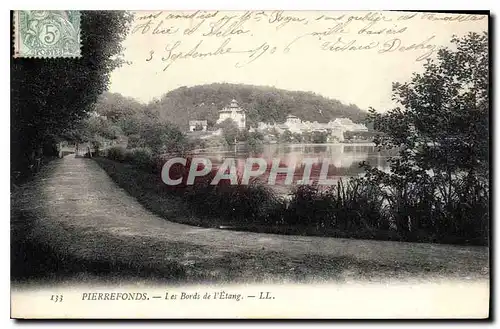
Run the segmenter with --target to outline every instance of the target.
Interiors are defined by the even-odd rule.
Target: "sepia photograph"
[[[11,319],[489,319],[490,315],[490,144],[490,11],[367,11],[215,10],[11,10],[10,103],[10,254]]]

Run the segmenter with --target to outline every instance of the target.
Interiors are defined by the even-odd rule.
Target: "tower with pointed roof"
[[[240,130],[246,129],[246,115],[245,110],[240,107],[235,99],[233,99],[228,107],[224,107],[223,109],[219,111],[219,117],[216,123],[220,123],[228,119],[230,119],[234,121]]]

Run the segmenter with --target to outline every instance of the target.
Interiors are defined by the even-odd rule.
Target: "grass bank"
[[[199,181],[190,188],[174,188],[166,186],[162,181],[159,174],[145,171],[132,164],[119,162],[100,157],[94,159],[118,185],[139,201],[144,207],[162,218],[178,223],[210,228],[221,228],[233,230],[292,235],[324,236],[344,238],[368,238],[365,232],[352,233],[330,228],[326,228],[298,222],[292,225],[288,225],[283,218],[287,205],[269,190],[262,186],[255,184],[245,186],[241,185],[237,188],[227,185],[215,187],[206,183],[211,180]],[[385,240],[391,240],[387,233],[384,235],[379,233],[370,237]],[[395,235],[392,240],[398,240]]]
[[[245,232],[195,228],[166,221],[146,210],[135,198],[112,182],[108,174],[92,159],[71,157],[50,162],[36,178],[12,196],[11,233],[12,281],[31,283],[93,283],[156,282],[164,284],[207,282],[292,282],[366,280],[428,278],[488,278],[488,253],[486,248],[360,240],[256,234]],[[191,213],[180,208],[170,207],[178,220],[193,221]]]
[[[210,185],[214,172],[197,180],[194,185],[185,185],[186,173],[185,168],[174,168],[184,180],[179,186],[168,186],[162,182],[160,175],[161,161],[152,162],[142,157],[137,157],[138,161],[132,161],[112,155],[116,161],[101,157],[94,159],[108,174],[115,182],[148,209],[161,217],[174,222],[204,227],[229,229],[234,230],[293,235],[323,236],[341,238],[368,239],[392,241],[422,242],[473,245],[484,245],[487,240],[487,231],[471,232],[467,235],[450,234],[450,226],[443,227],[437,232],[439,222],[433,226],[410,228],[406,227],[401,228],[400,221],[405,218],[428,218],[419,214],[414,204],[401,209],[401,203],[397,203],[398,210],[394,211],[376,186],[372,186],[353,181],[341,183],[325,191],[320,191],[310,186],[301,186],[294,191],[288,201],[278,196],[269,188],[261,184],[237,185],[224,184]],[[415,211],[406,213],[405,209]]]

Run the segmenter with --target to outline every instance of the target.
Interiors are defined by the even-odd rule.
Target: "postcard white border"
[[[422,0],[414,3],[406,2],[396,3],[392,1],[384,0],[339,2],[310,0],[306,1],[288,0],[290,1],[262,0],[252,1],[250,7],[247,3],[224,0],[211,0],[209,8],[234,9],[251,9],[255,8],[266,9],[320,9],[324,10],[389,9],[433,10],[460,9],[491,9],[493,14],[498,13],[498,1],[488,1],[478,0],[474,1],[458,0],[448,1]],[[6,67],[10,61],[10,40],[5,30],[11,28],[7,9],[131,9],[197,9],[206,7],[206,1],[194,0],[180,2],[143,0],[138,3],[131,0],[124,0],[117,2],[104,2],[97,0],[88,0],[84,2],[55,0],[38,1],[30,0],[20,0],[15,2],[15,8],[3,8],[1,17],[4,33],[0,34],[4,48],[2,53],[5,72],[9,72],[10,67]],[[3,264],[10,264],[9,257],[9,230],[10,206],[8,197],[9,165],[8,161],[2,161],[1,166],[1,208],[4,213],[3,229],[2,230],[4,244],[3,253]],[[9,142],[10,134],[6,126],[10,126],[10,117],[8,109],[10,105],[9,90],[9,78],[5,74],[2,83],[4,109],[1,113],[0,122],[5,125],[4,129],[0,129],[2,135],[0,139],[3,147],[9,149]],[[3,322],[7,327],[14,326],[15,322],[11,320],[4,321],[9,318],[10,290],[10,272],[5,270],[1,272],[3,281],[2,290],[2,298]],[[258,323],[253,325],[260,328],[273,325]],[[129,327],[138,327],[144,325],[141,323],[131,323]],[[39,324],[38,323],[24,324],[25,329]],[[92,327],[97,327],[107,325],[93,322]],[[497,236],[499,225],[495,225],[495,231],[492,235]],[[387,323],[380,323],[375,326],[386,327]],[[495,145],[495,155],[499,152],[499,146]],[[437,326],[438,324],[425,323],[426,326]],[[499,204],[497,194],[493,203]],[[495,39],[495,53],[497,53],[497,43]],[[220,326],[220,323],[212,323],[211,325]],[[481,325],[468,323],[467,326]],[[62,327],[73,325],[65,323]],[[8,2],[2,2],[2,8]],[[354,326],[361,326],[364,324],[354,324]],[[311,325],[302,323],[304,327]],[[168,326],[177,326],[173,323]],[[225,325],[231,325],[235,323],[229,323]],[[89,324],[80,324],[80,326]],[[418,326],[418,324],[409,326]]]

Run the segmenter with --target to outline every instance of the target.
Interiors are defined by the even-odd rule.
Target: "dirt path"
[[[93,160],[75,157],[71,155],[47,165],[34,182],[23,188],[13,206],[26,216],[34,218],[27,238],[53,250],[63,262],[76,261],[90,264],[83,270],[98,272],[102,269],[134,269],[130,275],[151,277],[155,279],[199,281],[277,281],[332,280],[348,281],[362,279],[370,280],[445,277],[453,276],[462,279],[488,278],[488,249],[484,247],[464,247],[444,245],[294,236],[288,236],[199,228],[170,222],[156,216],[145,209],[133,198],[117,186]],[[13,218],[13,226],[19,228],[21,219]]]

